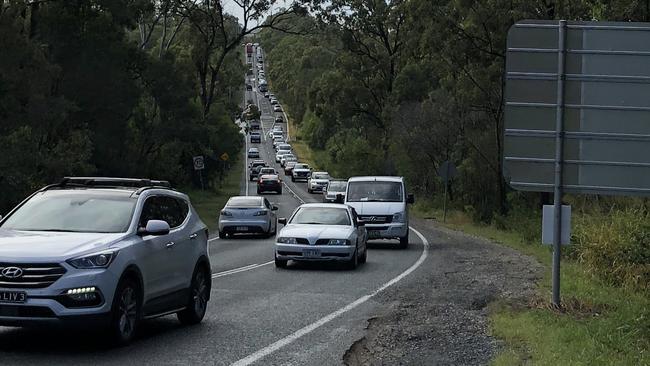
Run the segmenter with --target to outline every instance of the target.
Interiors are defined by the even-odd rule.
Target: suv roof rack
[[[58,183],[50,185],[43,188],[44,191],[52,188],[73,187],[116,187],[139,188],[159,188],[172,189],[171,185],[169,181],[145,179],[129,178],[94,177],[65,177]]]

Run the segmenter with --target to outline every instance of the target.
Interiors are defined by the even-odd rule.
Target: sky
[[[243,12],[242,8],[237,5],[233,0],[223,0],[224,8],[226,12],[235,16],[239,19],[240,24],[243,24]],[[288,6],[293,1],[287,0],[277,0],[275,5],[273,6],[272,11]],[[249,27],[257,25],[254,22],[251,26],[250,24]]]

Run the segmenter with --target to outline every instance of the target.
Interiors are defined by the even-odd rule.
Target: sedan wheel
[[[353,270],[357,268],[359,262],[358,253],[358,248],[356,248],[353,254],[351,259],[347,262],[349,270]]]

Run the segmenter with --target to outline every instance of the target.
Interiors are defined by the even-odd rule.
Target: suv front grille
[[[66,272],[65,268],[58,264],[54,263],[0,263],[0,288],[44,288],[49,286],[61,277]],[[2,271],[8,267],[16,267],[22,269],[22,275],[15,278],[7,277],[2,275]]]
[[[359,215],[359,218],[364,221],[368,224],[380,224],[391,223],[392,221],[393,215]]]

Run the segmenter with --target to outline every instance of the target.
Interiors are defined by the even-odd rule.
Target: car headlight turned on
[[[278,243],[287,244],[297,244],[297,239],[292,237],[281,237],[277,238],[277,240]]]
[[[350,241],[346,239],[331,239],[328,241],[328,245],[350,245]]]
[[[77,269],[92,269],[107,268],[112,262],[118,253],[118,251],[104,251],[106,252],[97,253],[76,258],[70,259],[66,262]]]
[[[103,303],[103,298],[99,289],[93,286],[86,287],[83,287],[68,289],[58,296],[57,301],[68,308],[89,307],[98,306]]]

